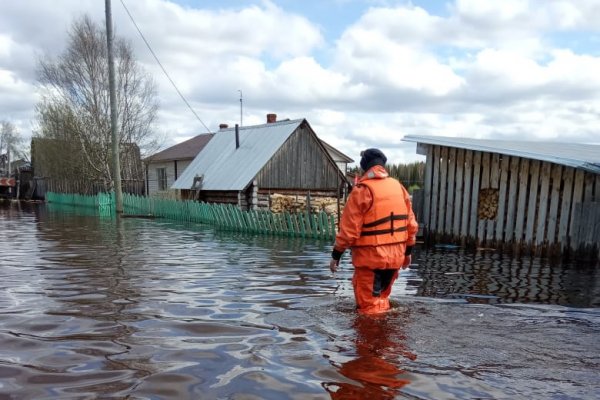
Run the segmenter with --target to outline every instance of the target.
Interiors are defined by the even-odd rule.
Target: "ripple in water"
[[[54,398],[219,399],[223,398],[264,399],[378,399],[409,398],[429,399],[516,398],[596,398],[600,390],[596,374],[600,367],[598,336],[600,328],[598,269],[579,265],[553,265],[541,259],[515,259],[496,253],[470,253],[460,250],[418,249],[413,267],[403,272],[393,291],[394,310],[378,317],[361,317],[355,313],[348,256],[335,277],[327,269],[330,243],[292,238],[260,237],[217,231],[205,226],[130,219],[118,221],[73,209],[3,204],[0,208],[0,254],[0,396],[19,398]]]

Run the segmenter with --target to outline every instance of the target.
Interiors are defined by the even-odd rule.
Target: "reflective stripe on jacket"
[[[371,207],[364,216],[363,221],[362,230],[359,238],[355,241],[354,246],[375,246],[387,244],[406,242],[408,238],[407,228],[408,216],[409,211],[404,200],[404,195],[401,184],[397,180],[388,177],[381,179],[367,179],[360,182],[360,185],[366,185],[370,190],[373,198]]]

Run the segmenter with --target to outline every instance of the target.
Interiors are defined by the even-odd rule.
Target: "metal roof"
[[[600,144],[567,143],[540,141],[519,141],[497,140],[479,139],[451,137],[407,135],[402,139],[403,141],[459,148],[478,151],[497,153],[555,163],[596,173],[600,173]]]
[[[244,190],[258,173],[305,119],[296,119],[239,128],[239,137],[240,147],[236,149],[235,128],[219,130],[174,183],[170,189],[191,189],[195,176],[204,176],[202,190]]]
[[[321,143],[329,154],[330,154],[334,161],[338,161],[343,162],[350,163],[354,162],[354,160],[348,156],[332,146],[322,140],[320,140]]]
[[[201,134],[192,138],[161,151],[143,160],[146,162],[152,162],[180,160],[193,159],[206,145],[212,138],[213,134],[208,133],[206,134]]]

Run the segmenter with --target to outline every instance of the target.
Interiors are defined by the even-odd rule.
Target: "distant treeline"
[[[414,163],[402,164],[390,164],[386,165],[386,168],[391,177],[398,179],[406,188],[422,188],[424,180],[425,162],[412,162]]]
[[[424,180],[425,162],[412,162],[414,163],[402,164],[387,164],[386,168],[391,177],[398,179],[411,193],[413,189],[418,189],[422,187]],[[361,173],[359,167],[355,167],[350,172],[357,174]]]

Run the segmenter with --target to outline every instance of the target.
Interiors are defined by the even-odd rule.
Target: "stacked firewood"
[[[274,194],[270,194],[271,212],[278,213],[287,212],[292,213],[307,212],[307,196]],[[337,215],[338,210],[337,199],[333,197],[310,197],[310,209],[311,213],[317,213],[323,211],[329,215],[333,214]],[[339,209],[343,208],[342,204]]]
[[[478,219],[482,219],[487,220],[495,219],[498,211],[498,207],[499,197],[498,189],[487,188],[485,189],[481,189],[479,193],[478,215]]]

